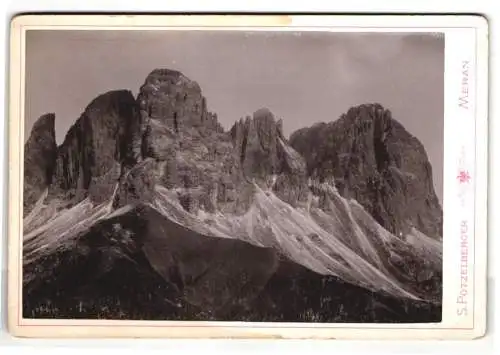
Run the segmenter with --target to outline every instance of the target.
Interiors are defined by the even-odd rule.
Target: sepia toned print
[[[400,338],[475,338],[485,333],[486,229],[486,194],[487,24],[479,16],[90,16],[25,16],[12,22],[9,142],[9,329],[14,335],[33,337],[231,337],[373,339]]]
[[[442,207],[433,182],[442,180],[444,36],[437,33],[361,33],[175,32],[165,33],[125,32],[31,31],[27,33],[27,116],[24,170],[23,318],[42,318],[251,321],[258,322],[437,322],[441,320],[442,274]],[[428,141],[438,169],[433,169],[423,142],[406,128],[413,127]],[[95,95],[84,107],[82,100]],[[424,129],[425,123],[438,129]],[[79,52],[66,50],[73,45]]]

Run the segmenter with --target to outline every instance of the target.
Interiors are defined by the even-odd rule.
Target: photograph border
[[[14,18],[11,23],[9,123],[8,222],[8,318],[9,330],[14,336],[33,337],[161,337],[184,338],[262,338],[415,339],[476,338],[485,335],[486,313],[487,161],[488,65],[488,24],[482,16],[460,15],[432,16],[420,15],[188,15],[22,15]],[[455,324],[446,324],[443,311],[443,323],[413,324],[362,324],[340,323],[329,324],[295,323],[272,323],[177,321],[67,320],[34,320],[21,318],[21,291],[20,284],[22,268],[22,207],[24,120],[24,102],[25,34],[27,30],[176,30],[222,30],[235,29],[298,31],[306,28],[329,31],[349,28],[349,32],[377,31],[387,32],[391,29],[400,32],[444,32],[461,30],[471,35],[473,45],[463,49],[463,56],[475,58],[474,94],[469,98],[474,110],[465,114],[463,126],[456,122],[456,94],[445,95],[445,172],[448,164],[451,173],[456,175],[457,162],[450,158],[460,143],[459,138],[467,137],[466,151],[473,149],[472,165],[473,189],[468,190],[467,205],[462,211],[444,212],[445,228],[447,223],[460,222],[461,214],[470,218],[473,225],[473,293],[472,316]],[[445,71],[445,91],[459,90],[460,73],[451,72]],[[447,187],[455,182],[445,173],[445,206],[461,192]],[[444,248],[444,281],[443,303],[454,295],[447,296],[446,248]],[[461,136],[454,138],[450,130],[458,127]]]

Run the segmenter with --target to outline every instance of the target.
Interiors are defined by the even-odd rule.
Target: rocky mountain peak
[[[168,127],[176,133],[195,127],[203,127],[215,130],[222,131],[222,127],[218,122],[216,114],[208,111],[206,98],[203,95],[199,84],[178,71],[169,69],[154,69],[147,77],[140,90],[138,100],[140,107],[148,117],[162,122]]]
[[[351,108],[337,120],[327,124],[319,124],[296,131],[290,138],[290,144],[306,158],[308,175],[314,179],[323,180],[333,178],[339,191],[343,196],[356,199],[383,226],[396,235],[405,235],[414,227],[429,236],[439,239],[442,235],[442,210],[432,182],[432,169],[423,145],[392,117],[392,113],[379,104],[366,104]]]
[[[284,138],[282,132],[282,123],[277,122],[272,112],[266,108],[261,108],[254,112],[253,117],[247,116],[245,120],[241,119],[233,125],[230,133],[239,156],[244,173],[249,178],[264,178],[269,175],[277,174],[281,171],[286,159],[284,155],[280,153],[284,144]]]
[[[58,149],[55,173],[55,194],[60,189],[67,192],[72,196],[81,199],[86,192],[93,185],[97,184],[99,192],[95,194],[95,198],[105,198],[108,193],[103,195],[104,190],[109,190],[116,181],[121,173],[121,168],[132,166],[141,160],[141,151],[142,133],[144,125],[139,114],[139,108],[130,90],[117,90],[108,92],[97,97],[88,105],[78,120],[69,130],[62,144]]]
[[[46,132],[50,134],[51,135],[55,134],[55,113],[46,113],[41,116],[37,119],[33,125],[32,130],[30,134],[30,138],[28,139],[32,139],[32,137],[37,136],[39,132]]]
[[[24,146],[24,193],[23,202],[25,214],[30,211],[34,203],[38,200],[45,189],[49,186],[52,181],[52,176],[56,160],[57,148],[55,134],[55,113],[48,113],[41,116],[34,124],[29,137]]]
[[[261,108],[254,112],[252,117],[248,116],[245,120],[241,119],[233,126],[230,132],[236,152],[239,158],[242,171],[246,178],[266,187],[271,187],[280,198],[293,205],[302,201],[306,198],[307,192],[306,164],[303,158],[293,149],[289,145],[283,135],[283,123],[281,119],[277,121],[273,113],[268,108]]]

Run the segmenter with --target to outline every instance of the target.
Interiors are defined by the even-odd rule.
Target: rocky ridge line
[[[391,112],[378,104],[364,104],[350,109],[337,120],[329,123],[321,123],[296,131],[291,135],[290,144],[305,158],[309,177],[320,180],[331,179],[342,196],[355,199],[383,226],[392,233],[398,236],[404,236],[414,227],[429,236],[438,239],[442,238],[442,209],[435,193],[432,178],[432,169],[423,145],[396,120],[392,116]]]

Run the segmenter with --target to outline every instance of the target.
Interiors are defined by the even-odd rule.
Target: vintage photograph
[[[225,31],[27,30],[25,38],[25,66],[22,270],[22,317],[26,319],[74,319],[328,323],[438,323],[442,321],[443,268],[443,207],[445,34],[434,32]]]

